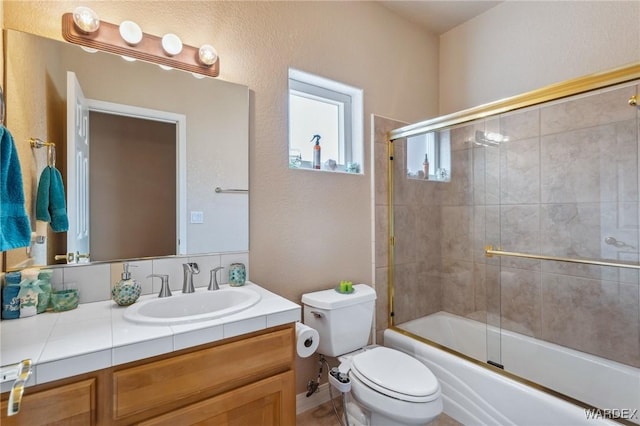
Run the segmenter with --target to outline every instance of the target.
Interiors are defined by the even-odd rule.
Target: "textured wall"
[[[616,67],[640,60],[640,1],[543,1],[506,1],[482,14],[440,36],[440,113],[445,114],[522,93],[551,84]]]
[[[221,79],[247,85],[252,92],[250,126],[250,273],[252,280],[294,301],[298,301],[304,292],[326,288],[343,279],[369,283],[373,281],[370,135],[365,131],[364,176],[289,170],[287,166],[287,70],[293,67],[340,81],[364,89],[365,122],[368,127],[370,114],[375,113],[412,122],[437,114],[437,38],[373,2],[225,2],[95,1],[90,4],[105,21],[116,23],[129,19],[136,21],[145,32],[159,35],[174,31],[186,44],[195,45],[210,42],[217,48],[221,58]],[[61,15],[86,2],[4,1],[4,27],[26,31],[61,40]],[[316,375],[314,361],[299,362],[298,393],[303,390],[305,381]]]

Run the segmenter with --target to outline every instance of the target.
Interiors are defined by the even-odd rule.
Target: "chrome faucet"
[[[183,284],[182,293],[193,293],[195,290],[193,282],[193,275],[199,273],[199,269],[197,263],[190,262],[183,264],[184,277]]]
[[[172,296],[171,291],[169,285],[169,276],[165,274],[152,274],[147,276],[147,278],[151,278],[156,277],[161,278],[161,287],[160,291],[158,295],[159,298],[169,297]]]
[[[217,280],[217,276],[216,274],[218,270],[224,269],[225,268],[220,266],[215,268],[210,271],[210,279],[209,283],[208,290],[212,291],[215,290],[219,290],[219,284]]]

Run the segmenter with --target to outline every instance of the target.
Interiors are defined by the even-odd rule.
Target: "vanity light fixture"
[[[209,45],[203,45],[200,49],[189,45],[183,44],[179,37],[174,34],[170,34],[160,37],[142,32],[139,26],[131,21],[124,21],[120,26],[100,20],[92,10],[93,15],[77,10],[89,8],[78,7],[73,13],[66,13],[62,15],[62,36],[67,41],[88,48],[116,54],[133,59],[137,59],[157,64],[161,66],[188,71],[195,75],[214,77],[219,76],[220,61],[215,49]],[[85,18],[92,15],[94,18]]]

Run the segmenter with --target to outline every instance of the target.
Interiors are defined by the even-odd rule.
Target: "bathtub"
[[[490,355],[490,359],[501,362],[509,372],[599,408],[594,412],[494,372],[475,363],[391,329],[384,331],[384,344],[412,355],[427,365],[437,377],[442,387],[445,413],[465,425],[529,425],[533,426],[552,425],[614,425],[610,418],[617,415],[640,425],[640,369],[635,368],[512,332],[489,327],[485,324],[444,312],[443,311],[399,325],[397,328],[433,341],[476,359],[483,360],[487,359],[487,347],[502,354],[502,359]]]

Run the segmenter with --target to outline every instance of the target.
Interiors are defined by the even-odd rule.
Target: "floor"
[[[296,419],[296,426],[340,426],[340,424],[336,417],[330,400],[329,401],[321,405],[312,409],[299,414]],[[445,414],[441,414],[436,420],[428,426],[461,426],[463,425]],[[342,415],[342,406],[340,398],[336,398],[336,407],[340,415]]]

